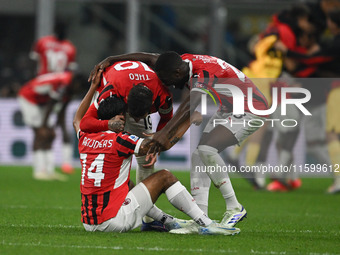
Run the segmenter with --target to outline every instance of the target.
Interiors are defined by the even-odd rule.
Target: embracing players
[[[153,135],[153,148],[156,152],[163,148],[169,139],[176,131],[178,126],[188,119],[200,102],[202,93],[212,92],[218,95],[220,99],[220,107],[210,120],[204,130],[197,149],[192,153],[191,186],[192,194],[200,208],[207,213],[208,207],[208,197],[211,179],[223,196],[226,203],[226,211],[221,222],[225,227],[232,227],[246,216],[246,211],[237,199],[227,172],[211,172],[195,171],[199,165],[218,167],[225,170],[225,164],[219,153],[227,147],[238,144],[258,129],[258,125],[265,117],[252,114],[247,104],[249,87],[252,92],[251,97],[254,108],[258,110],[267,110],[267,102],[265,98],[252,82],[239,70],[222,60],[212,56],[185,54],[181,56],[174,52],[167,52],[162,54],[136,53],[110,57],[98,64],[91,73],[90,78],[94,76],[99,68],[106,68],[116,61],[131,60],[143,61],[154,69],[163,83],[168,86],[173,86],[180,89],[187,87],[191,90],[190,96],[183,101],[174,116],[163,129]],[[233,93],[228,86],[215,86],[231,84],[242,92],[242,102],[245,112],[241,114],[233,114],[234,107],[238,106],[233,99]],[[232,125],[232,121],[249,123],[250,120],[255,125]],[[192,233],[192,229],[183,229],[181,233]],[[215,119],[228,120],[215,125]]]

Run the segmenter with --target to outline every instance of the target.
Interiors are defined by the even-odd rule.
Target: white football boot
[[[205,227],[200,226],[198,229],[198,233],[204,235],[235,235],[239,233],[241,229],[237,228],[228,228],[223,225],[219,223],[214,222],[209,225]]]
[[[228,210],[224,213],[223,218],[220,223],[222,225],[227,228],[231,228],[235,226],[238,222],[243,220],[247,215],[247,213],[245,209],[242,205],[239,205],[240,208],[232,209],[234,210]]]
[[[192,220],[188,220],[186,224],[183,227],[175,229],[170,230],[169,233],[176,234],[197,234],[198,232],[199,225],[195,222]]]

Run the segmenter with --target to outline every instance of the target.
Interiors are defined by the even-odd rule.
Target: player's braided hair
[[[126,104],[122,99],[117,97],[115,95],[102,100],[99,104],[99,105],[97,113],[98,113],[98,118],[102,120],[108,120],[120,114],[125,114],[126,110]]]
[[[128,111],[130,115],[131,116],[135,118],[140,118],[144,117],[145,114],[149,113],[153,102],[153,94],[151,90],[147,87],[142,84],[144,83],[140,83],[132,88],[129,93],[127,102],[128,106]]]

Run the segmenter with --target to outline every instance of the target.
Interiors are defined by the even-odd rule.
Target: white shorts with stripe
[[[149,211],[153,205],[149,191],[143,183],[140,183],[130,190],[124,202],[115,217],[108,220],[98,225],[91,225],[83,223],[85,230],[87,231],[118,232],[125,232],[134,229],[138,227],[142,224],[142,219]]]
[[[249,136],[257,130],[264,124],[265,118],[247,112],[243,115],[233,115],[233,113],[229,113],[217,111],[210,119],[203,131],[205,133],[210,133],[217,125],[221,125],[231,131],[237,140],[239,144]]]

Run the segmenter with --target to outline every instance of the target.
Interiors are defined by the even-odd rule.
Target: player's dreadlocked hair
[[[159,56],[155,64],[155,68],[156,73],[172,73],[174,72],[181,66],[182,62],[181,56],[177,53],[173,51],[169,51],[164,53]]]
[[[153,102],[153,95],[152,91],[141,83],[132,88],[129,93],[127,102],[128,106],[128,111],[131,117],[138,118],[143,118],[145,114],[149,113]]]
[[[116,116],[116,115],[125,114],[126,110],[126,104],[122,99],[115,96],[111,96],[103,100],[99,103],[99,105],[97,113],[98,113],[98,118],[102,120],[108,120]]]

